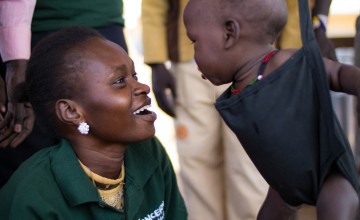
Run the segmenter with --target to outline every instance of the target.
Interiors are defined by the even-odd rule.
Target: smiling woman
[[[25,83],[19,87],[17,94],[20,101],[31,103],[38,121],[47,129],[62,140],[60,144],[41,150],[24,163],[0,191],[0,212],[4,219],[49,219],[49,215],[57,219],[102,219],[106,218],[123,219],[142,219],[156,212],[157,218],[170,219],[187,219],[186,209],[178,188],[174,171],[168,156],[160,142],[154,137],[156,114],[148,109],[151,105],[150,87],[138,81],[133,62],[121,47],[107,40],[96,31],[83,27],[70,27],[56,32],[40,42],[33,52],[29,62]]]

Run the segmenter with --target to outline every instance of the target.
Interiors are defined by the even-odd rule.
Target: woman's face
[[[149,86],[138,82],[133,62],[122,48],[116,44],[112,42],[98,38],[93,38],[87,43],[81,59],[86,66],[82,72],[83,76],[80,77],[79,83],[82,93],[77,96],[75,101],[81,106],[84,119],[90,126],[89,134],[100,141],[107,143],[122,143],[126,144],[144,140],[152,137],[155,133],[154,121],[156,120],[156,115],[154,112],[147,110],[151,103],[151,99],[148,96],[150,90]]]

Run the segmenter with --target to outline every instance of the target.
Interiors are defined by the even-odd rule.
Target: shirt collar
[[[78,159],[73,149],[66,140],[62,139],[51,155],[51,168],[57,183],[58,183],[60,189],[71,206],[74,206],[89,202],[93,202],[102,203],[97,190],[79,164]],[[136,192],[140,198],[136,199],[136,203],[140,203],[142,199],[142,189],[157,167],[161,162],[155,158],[149,148],[153,147],[158,143],[151,143],[156,141],[155,137],[151,139],[137,144],[128,145],[125,155],[125,165],[126,169],[125,178],[125,199],[133,193],[129,192]],[[136,206],[140,204],[131,204]]]
[[[51,168],[57,183],[58,183],[60,189],[71,206],[75,206],[83,203],[92,202],[101,202],[97,190],[79,164],[78,159],[74,151],[70,145],[66,140],[61,140],[61,141],[53,152],[51,156]]]

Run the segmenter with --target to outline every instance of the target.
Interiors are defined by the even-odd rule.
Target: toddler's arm
[[[348,65],[344,64],[324,58],[324,61],[328,77],[329,77],[330,85],[331,90],[339,92],[343,92],[349,94],[354,95],[358,97],[360,94],[360,68],[356,67],[352,65]]]
[[[357,97],[357,111],[359,123],[360,126],[360,68],[356,67],[352,65],[341,64],[341,63],[324,58],[324,61],[326,69],[330,84],[330,89],[334,91],[347,93],[348,94],[353,95]]]

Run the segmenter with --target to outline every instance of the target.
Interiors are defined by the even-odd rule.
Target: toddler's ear
[[[82,115],[80,111],[79,107],[76,103],[71,100],[65,99],[61,99],[57,101],[55,106],[58,119],[62,122],[66,124],[73,124],[77,125],[78,124],[82,121],[84,121],[84,119],[82,119]]]
[[[233,19],[231,19],[225,22],[224,31],[224,49],[229,49],[237,43],[239,39],[240,35],[240,27],[239,23],[235,20]]]

